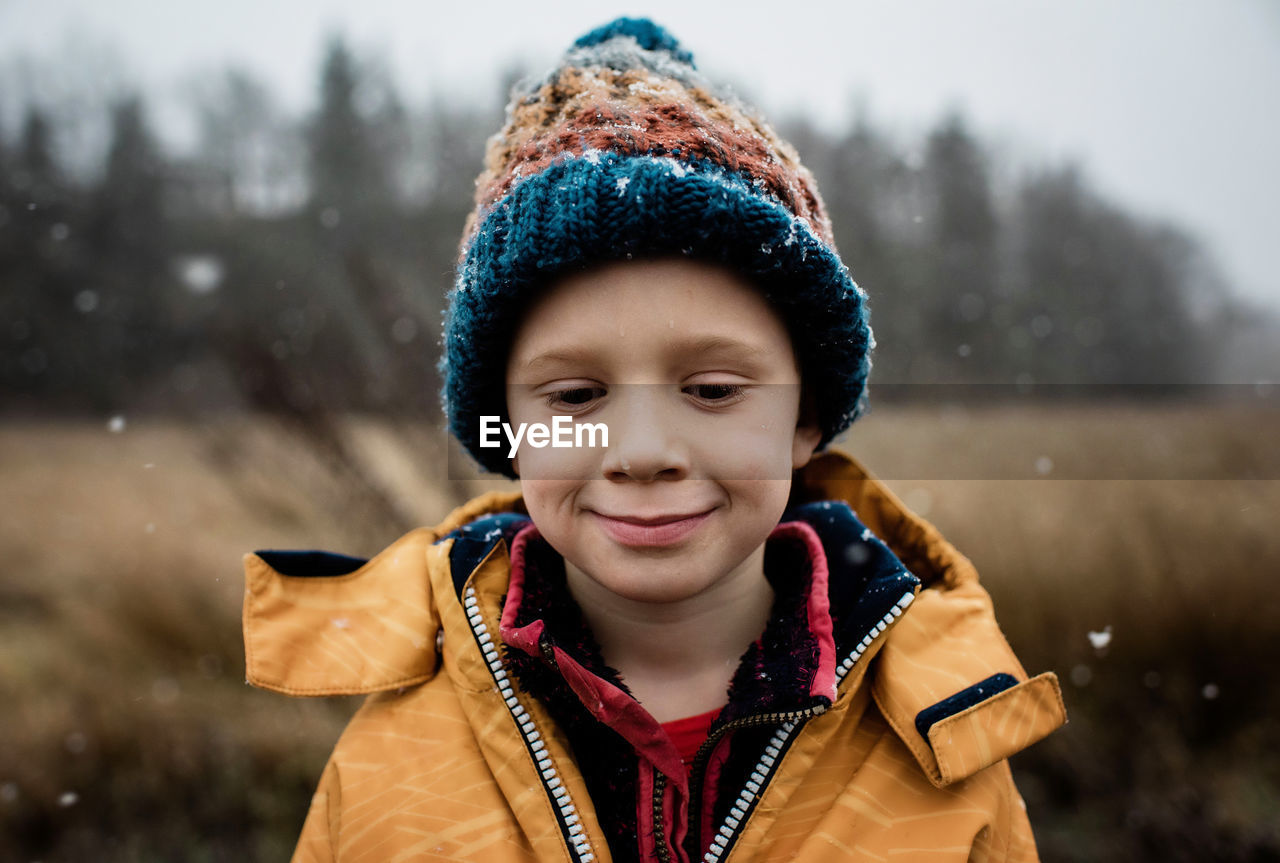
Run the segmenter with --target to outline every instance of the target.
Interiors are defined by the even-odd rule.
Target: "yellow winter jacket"
[[[845,501],[857,522],[824,504],[807,508],[830,565],[832,597],[859,571],[856,603],[841,601],[835,656],[819,659],[814,692],[835,685],[834,699],[815,694],[804,711],[750,717],[722,736],[750,754],[740,777],[723,764],[720,783],[734,783],[699,818],[683,819],[683,810],[698,794],[661,772],[661,753],[634,773],[654,800],[653,814],[636,816],[640,847],[623,856],[722,861],[930,860],[1035,860],[1029,821],[1004,759],[1047,735],[1066,720],[1058,682],[1051,672],[1029,679],[996,626],[990,602],[971,563],[846,455],[827,451],[798,473],[793,501]],[[605,768],[587,751],[575,756],[574,742],[543,701],[523,689],[512,661],[536,662],[500,642],[513,631],[502,617],[512,578],[512,531],[523,509],[518,494],[491,493],[469,502],[435,528],[414,530],[368,562],[320,553],[266,552],[246,556],[245,637],[248,681],[290,695],[370,694],[341,737],[319,782],[294,859],[300,861],[478,860],[573,863],[611,860],[612,815],[596,806],[587,786]],[[581,672],[562,669],[585,704],[596,697]],[[607,721],[612,708],[597,701],[586,706]]]

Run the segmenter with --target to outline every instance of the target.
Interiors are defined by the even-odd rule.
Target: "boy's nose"
[[[687,476],[690,470],[688,449],[683,442],[664,397],[667,386],[639,384],[628,386],[615,403],[618,407],[608,421],[610,444],[604,455],[601,466],[604,478],[617,481],[625,480],[646,481],[657,479],[678,479]]]

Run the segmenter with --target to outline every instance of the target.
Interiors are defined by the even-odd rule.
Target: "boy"
[[[1034,843],[1005,759],[1065,721],[1056,677],[1028,678],[1000,634],[971,564],[846,456],[819,451],[861,411],[871,344],[862,295],[838,258],[813,180],[768,126],[706,85],[679,44],[653,23],[622,18],[581,38],[552,75],[512,101],[505,130],[491,140],[445,326],[445,404],[453,432],[484,467],[520,479],[520,494],[489,493],[454,511],[440,526],[411,533],[368,562],[328,554],[267,552],[246,558],[245,647],[250,682],[292,694],[371,693],[331,756],[299,842],[295,860],[618,860],[1035,859]],[[562,416],[609,437],[562,448],[530,434],[512,455],[486,432],[498,417],[508,430],[553,427]]]

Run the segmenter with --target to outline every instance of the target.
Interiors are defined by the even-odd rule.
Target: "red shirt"
[[[711,725],[719,714],[721,708],[717,708],[705,713],[668,722],[661,725],[680,755],[686,767],[693,761],[700,746],[707,739]]]

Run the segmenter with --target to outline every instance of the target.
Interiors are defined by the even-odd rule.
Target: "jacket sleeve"
[[[989,826],[975,838],[970,856],[970,863],[1038,863],[1039,859],[1025,804],[1013,781],[1011,770],[1006,760],[988,768],[987,773],[999,773],[1000,792],[999,801]]]
[[[336,849],[339,826],[341,791],[337,768],[331,760],[324,771],[310,805],[299,840],[292,858],[292,863],[334,863],[337,859]]]

